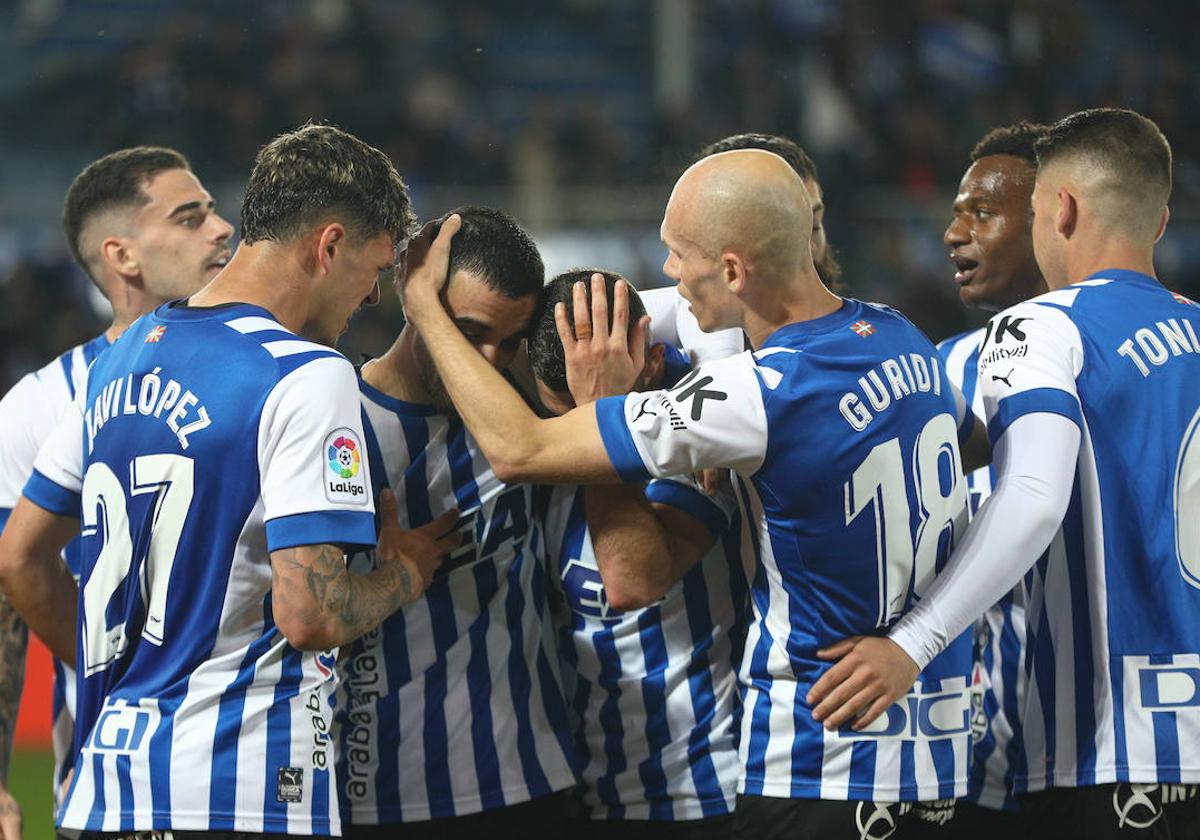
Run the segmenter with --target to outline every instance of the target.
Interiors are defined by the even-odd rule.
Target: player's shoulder
[[[982,342],[985,332],[984,326],[953,335],[936,343],[936,348],[943,359],[965,352],[977,351]]]
[[[251,358],[261,367],[274,374],[275,383],[281,383],[302,373],[302,378],[347,377],[357,390],[357,382],[352,364],[337,350],[302,337],[286,328],[267,312],[256,307],[248,307],[214,323],[213,330],[225,330],[230,340],[237,343],[243,355]]]

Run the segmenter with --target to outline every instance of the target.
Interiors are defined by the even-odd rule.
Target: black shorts
[[[794,799],[738,795],[733,836],[737,840],[911,840],[915,838],[951,837],[955,803],[953,799],[915,803],[878,803],[874,802]]]
[[[564,803],[562,795],[557,793],[518,804],[458,817],[452,817],[416,822],[373,825],[343,825],[343,835],[349,840],[497,840],[501,838],[563,838],[565,830]]]
[[[1021,837],[1021,815],[1019,811],[1004,811],[987,808],[960,800],[956,806],[953,822],[953,837],[967,838],[969,840],[1008,840]]]
[[[1147,840],[1200,840],[1200,785],[1148,784],[1120,783],[1076,788],[1059,788],[1020,796],[1023,833],[1022,840],[1065,840],[1076,837],[1103,840],[1110,838],[1137,838]]]
[[[570,840],[728,840],[732,835],[734,816],[731,814],[712,818],[674,821],[628,820],[599,820],[571,819],[567,821],[567,829],[564,836]]]

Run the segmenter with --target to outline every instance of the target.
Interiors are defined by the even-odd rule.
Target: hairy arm
[[[691,515],[669,505],[651,503],[640,486],[594,486],[584,489],[585,509],[593,549],[610,605],[621,611],[644,607],[657,601],[697,562],[713,547],[715,536]]]
[[[71,665],[76,660],[76,643],[78,587],[61,556],[62,549],[79,531],[79,518],[56,515],[21,497],[0,537],[0,589],[13,609],[58,658]]]
[[[6,598],[0,597],[0,784],[7,784],[14,734],[25,674],[25,660],[28,643],[28,626]],[[3,818],[3,803],[0,803],[0,822]]]
[[[402,606],[423,595],[444,555],[458,545],[458,536],[451,531],[459,513],[452,509],[424,526],[407,532],[397,526],[397,506],[391,491],[384,490],[378,503],[381,524],[375,570],[367,574],[352,574],[347,567],[345,552],[340,547],[324,544],[279,549],[271,553],[273,613],[279,629],[293,646],[302,650],[325,650],[349,643],[374,628]]]

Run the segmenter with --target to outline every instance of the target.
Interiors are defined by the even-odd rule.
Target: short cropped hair
[[[241,211],[241,239],[249,245],[262,240],[288,242],[303,234],[308,227],[330,218],[342,222],[352,236],[368,239],[387,233],[397,243],[409,237],[417,227],[405,182],[385,154],[336,126],[308,124],[295,131],[278,136],[260,150],[247,185]]]
[[[771,152],[784,159],[799,176],[803,180],[819,181],[816,165],[807,153],[795,142],[782,136],[759,133],[745,133],[730,136],[710,144],[700,151],[697,160],[719,153],[739,150],[756,149]]]
[[[1050,126],[1023,120],[1011,125],[994,128],[976,143],[970,154],[971,161],[975,162],[984,157],[996,155],[1004,155],[1016,157],[1026,160],[1036,169],[1037,164],[1036,143],[1048,134]]]
[[[157,175],[163,172],[182,169],[190,171],[190,164],[184,155],[170,148],[146,146],[139,146],[113,152],[89,164],[75,177],[66,194],[63,210],[63,226],[69,249],[77,262],[95,282],[95,277],[80,249],[80,241],[84,227],[96,215],[114,209],[144,206],[151,200],[144,187]]]
[[[489,288],[515,300],[539,293],[544,283],[545,271],[543,262],[537,247],[531,237],[513,217],[498,209],[479,206],[463,206],[450,211],[443,219],[452,214],[459,214],[463,223],[451,242],[448,272],[451,277],[460,270],[474,274]]]
[[[553,278],[542,290],[531,325],[528,350],[531,367],[536,378],[553,391],[564,392],[568,390],[564,349],[557,331],[554,313],[556,304],[560,302],[565,303],[572,330],[574,326],[572,317],[573,289],[576,282],[584,281],[590,310],[591,300],[591,275],[598,272],[604,276],[608,301],[609,323],[611,328],[616,283],[624,278],[617,273],[591,268],[580,268],[570,270]],[[646,313],[644,305],[632,286],[627,282],[629,294],[629,329],[631,330]]]
[[[1172,153],[1167,139],[1153,121],[1131,110],[1111,108],[1095,108],[1075,113],[1055,123],[1035,145],[1039,167],[1066,156],[1080,156],[1089,158],[1109,172],[1126,189],[1165,204],[1172,187]]]

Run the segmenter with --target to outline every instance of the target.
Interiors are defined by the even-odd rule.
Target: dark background
[[[428,218],[464,202],[494,204],[515,213],[536,236],[551,272],[580,264],[612,267],[646,286],[663,284],[657,229],[671,184],[699,147],[726,134],[752,130],[785,134],[799,141],[817,161],[826,196],[828,234],[845,267],[850,294],[897,305],[936,340],[981,321],[959,305],[941,235],[971,145],[991,127],[1023,118],[1049,121],[1081,108],[1110,104],[1135,108],[1157,120],[1175,148],[1175,183],[1171,223],[1158,251],[1158,272],[1168,287],[1200,294],[1200,88],[1194,4],[1167,0],[1139,4],[1096,0],[892,0],[881,2],[818,0],[457,0],[453,3],[360,0],[155,2],[151,0],[0,0],[0,273],[0,387],[106,326],[106,311],[67,254],[59,223],[62,197],[72,177],[89,160],[122,146],[156,142],[181,148],[235,225],[241,187],[263,142],[310,119],[333,121],[388,152],[411,185],[417,211]],[[352,356],[383,351],[401,324],[393,295],[380,308],[359,314],[342,348]]]

